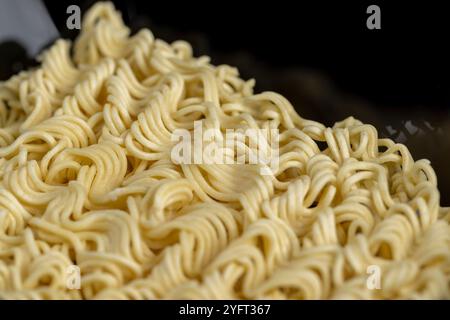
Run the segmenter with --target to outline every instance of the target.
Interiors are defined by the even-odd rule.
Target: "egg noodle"
[[[0,299],[342,299],[449,298],[450,264],[450,216],[448,208],[441,207],[435,172],[427,160],[414,161],[406,146],[378,137],[376,128],[350,117],[329,127],[300,117],[285,97],[273,92],[253,93],[254,80],[243,81],[236,69],[227,65],[213,66],[207,57],[194,58],[191,46],[182,40],[169,44],[156,38],[146,28],[132,35],[111,3],[96,3],[84,16],[81,33],[73,45],[69,41],[59,40],[39,57],[40,67],[20,73],[0,84]],[[174,142],[171,135],[178,129],[192,131],[198,121],[224,135],[227,129],[279,130],[279,164],[272,174],[261,175],[259,164],[229,164],[175,163],[171,157]],[[80,286],[74,289],[68,285],[68,270],[79,270]]]

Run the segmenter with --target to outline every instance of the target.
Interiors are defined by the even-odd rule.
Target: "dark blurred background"
[[[405,144],[410,148],[415,159],[428,158],[437,172],[443,205],[450,205],[450,141],[450,70],[448,38],[450,25],[444,2],[374,1],[274,1],[270,2],[236,1],[127,1],[115,0],[116,8],[120,10],[125,21],[134,32],[143,27],[149,27],[156,37],[169,41],[184,39],[192,44],[196,55],[210,55],[214,64],[226,63],[238,67],[243,78],[256,78],[256,91],[273,90],[285,95],[293,104],[301,116],[330,125],[351,115],[378,128],[380,135]],[[18,40],[1,38],[0,28],[0,80],[5,79],[19,70],[35,64],[31,50]],[[57,1],[21,0],[41,3],[47,12],[51,26],[47,34],[51,35],[54,28],[61,37],[74,39],[79,31],[66,29],[66,21],[69,15],[65,12],[69,5],[78,4],[84,13],[94,1]],[[367,6],[377,4],[381,10],[381,30],[370,30],[366,28]],[[8,4],[13,0],[0,0],[0,11],[8,10]],[[50,36],[42,46],[54,41],[54,36]]]

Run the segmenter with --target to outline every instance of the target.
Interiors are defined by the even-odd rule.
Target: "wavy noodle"
[[[191,46],[182,40],[169,44],[156,38],[146,29],[132,35],[111,3],[97,3],[84,17],[82,31],[75,44],[60,39],[39,57],[42,66],[19,74],[0,84],[0,299],[398,299],[450,298],[450,208],[441,208],[436,176],[428,160],[415,161],[407,148],[388,139],[379,139],[376,128],[350,117],[330,127],[301,117],[284,97],[272,92],[253,94],[254,80],[242,81],[237,69],[226,65],[213,66],[207,57],[194,58]],[[261,175],[259,164],[178,164],[171,159],[173,133],[180,129],[195,131],[195,121],[214,131],[219,141],[231,141],[225,131],[253,129],[258,135],[269,128],[279,131],[279,164],[270,175]],[[236,134],[237,149],[249,155],[252,137]],[[68,267],[79,267],[79,289],[68,286]],[[379,288],[370,288],[368,270],[375,267],[380,269]],[[226,153],[226,161],[234,159],[232,153]]]

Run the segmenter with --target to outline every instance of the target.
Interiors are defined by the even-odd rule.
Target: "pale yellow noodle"
[[[376,128],[350,117],[329,127],[301,117],[284,97],[272,92],[253,94],[254,80],[242,81],[237,69],[226,65],[213,66],[207,57],[194,58],[191,46],[182,40],[169,44],[156,38],[146,29],[132,35],[111,3],[97,3],[85,15],[80,35],[73,45],[69,41],[59,40],[39,57],[41,66],[23,72],[0,84],[0,298],[11,299],[347,299],[450,298],[450,209],[441,207],[436,175],[428,160],[414,161],[407,147],[388,139],[379,139]],[[214,128],[224,140],[226,129],[279,130],[279,165],[272,175],[261,175],[258,164],[176,164],[171,158],[173,133],[178,129],[194,130],[194,121],[202,121],[205,128]],[[67,271],[72,265],[78,267],[81,273],[79,289],[68,286]],[[368,268],[377,266],[381,273],[380,288],[369,288]],[[243,152],[249,152],[249,142],[240,135],[238,146]]]

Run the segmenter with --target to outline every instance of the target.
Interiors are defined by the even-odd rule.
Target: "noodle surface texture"
[[[253,93],[254,80],[243,81],[235,68],[225,65],[213,66],[207,57],[194,57],[191,46],[183,40],[168,44],[144,29],[132,35],[111,3],[98,3],[84,17],[80,35],[74,43],[61,39],[39,56],[40,67],[20,73],[0,84],[0,299],[398,299],[449,298],[450,262],[450,216],[448,208],[441,207],[435,172],[427,160],[414,160],[406,147],[389,139],[379,139],[376,128],[350,117],[329,127],[301,117],[283,96],[273,92]],[[196,120],[224,135],[227,129],[277,129],[279,133],[279,166],[271,175],[261,175],[259,164],[178,164],[171,160],[172,134],[178,129],[193,131]]]

